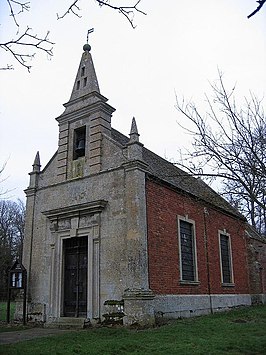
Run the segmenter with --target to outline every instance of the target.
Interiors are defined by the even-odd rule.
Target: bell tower
[[[102,134],[111,135],[111,115],[116,110],[107,103],[108,99],[101,95],[96,74],[93,63],[92,57],[90,52],[91,47],[88,43],[83,46],[83,52],[73,88],[69,101],[64,105],[65,111],[57,119],[59,126],[59,136],[57,160],[57,174],[59,182],[74,179],[81,178],[101,171],[102,139]]]

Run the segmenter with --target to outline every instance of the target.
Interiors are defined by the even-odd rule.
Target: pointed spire
[[[38,173],[40,172],[41,165],[40,162],[40,158],[39,151],[37,151],[34,161],[33,166],[32,164],[33,168],[33,171],[31,172]]]
[[[131,143],[135,142],[139,142],[139,135],[136,122],[135,118],[133,116],[132,121],[130,133],[130,140],[129,142]]]
[[[100,93],[100,91],[92,58],[90,53],[91,47],[88,43],[83,46],[83,52],[78,71],[76,77],[70,100],[71,101],[93,92],[97,92]]]

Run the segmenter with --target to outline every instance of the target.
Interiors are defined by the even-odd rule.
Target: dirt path
[[[60,334],[71,331],[70,330],[54,329],[36,328],[32,328],[30,329],[16,331],[4,332],[0,333],[0,344],[6,344],[15,343],[41,337],[45,337]]]

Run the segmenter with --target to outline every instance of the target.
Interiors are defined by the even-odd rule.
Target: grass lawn
[[[141,330],[130,330],[122,328],[102,328],[77,331],[57,336],[46,338],[41,338],[34,340],[13,344],[0,346],[0,354],[10,355],[11,354],[32,354],[36,355],[47,354],[95,354],[99,355],[140,354],[165,354],[169,355],[174,354],[216,354],[266,354],[266,306],[258,306],[235,310],[228,312],[194,318],[178,320],[170,324],[153,329]]]

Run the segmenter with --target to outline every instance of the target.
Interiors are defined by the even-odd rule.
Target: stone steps
[[[81,329],[85,328],[85,324],[86,318],[65,317],[64,317],[62,317],[51,323],[47,323],[45,324],[45,328],[50,328],[69,329]]]

